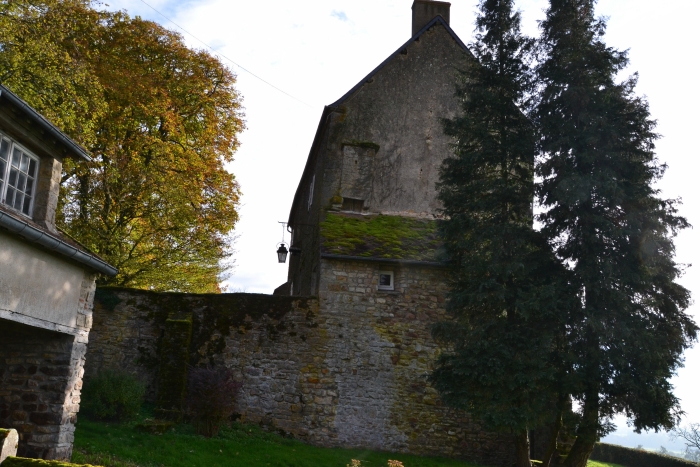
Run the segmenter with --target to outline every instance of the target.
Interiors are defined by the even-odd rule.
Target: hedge
[[[617,464],[628,467],[697,467],[697,464],[683,459],[640,449],[629,448],[616,445],[601,443],[597,443],[590,457],[591,461],[592,460]]]

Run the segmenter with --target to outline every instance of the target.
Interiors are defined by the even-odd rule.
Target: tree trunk
[[[552,425],[549,445],[545,455],[542,461],[542,467],[549,467],[551,463],[552,458],[556,451],[557,447],[557,443],[562,424],[563,410],[558,407],[555,421]]]
[[[516,434],[516,458],[515,467],[532,467],[530,456],[530,446],[529,442],[528,433],[526,429],[524,429]]]
[[[598,440],[598,412],[597,395],[586,399],[584,403],[582,420],[577,431],[577,437],[563,465],[565,467],[586,467],[587,463],[595,445]]]

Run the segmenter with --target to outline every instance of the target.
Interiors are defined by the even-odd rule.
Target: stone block
[[[17,455],[17,453],[19,442],[19,436],[17,431],[13,429],[0,429],[0,465],[8,457]]]

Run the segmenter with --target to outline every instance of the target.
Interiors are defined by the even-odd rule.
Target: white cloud
[[[331,12],[331,16],[336,18],[340,20],[341,21],[348,21],[348,18],[344,11],[338,11],[334,10]]]

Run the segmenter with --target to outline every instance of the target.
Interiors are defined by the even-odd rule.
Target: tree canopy
[[[557,384],[562,366],[557,352],[562,330],[567,271],[556,260],[544,238],[533,228],[532,205],[534,193],[535,128],[523,113],[534,86],[529,64],[534,42],[520,33],[520,15],[514,9],[512,0],[481,0],[477,22],[477,39],[471,48],[478,62],[461,74],[457,93],[462,105],[462,115],[445,123],[445,133],[455,138],[454,155],[443,162],[438,189],[445,219],[439,228],[451,261],[450,289],[447,308],[453,320],[436,325],[433,334],[448,349],[441,354],[431,379],[448,404],[468,411],[493,429],[517,435],[517,466],[530,466],[527,430],[543,425],[550,415],[553,402],[558,399]]]
[[[580,403],[582,416],[574,445],[564,464],[570,467],[584,467],[596,441],[608,429],[610,417],[620,412],[629,417],[637,430],[673,428],[680,407],[669,380],[682,362],[682,353],[697,336],[697,326],[684,311],[689,305],[690,293],[676,282],[683,269],[674,260],[673,236],[689,224],[678,215],[675,201],[662,199],[653,184],[661,178],[666,167],[655,157],[655,122],[651,119],[647,102],[634,94],[637,76],[618,82],[615,77],[628,63],[626,54],[604,45],[605,20],[594,18],[595,0],[551,0],[545,20],[541,24],[545,59],[537,69],[542,86],[539,105],[534,115],[541,134],[542,163],[538,167],[540,200],[545,211],[540,217],[544,233],[560,261],[569,268],[580,306],[574,309],[568,324],[573,365],[567,384],[573,398]]]
[[[238,135],[244,128],[241,98],[235,87],[235,75],[207,52],[188,49],[181,36],[150,21],[95,9],[90,1],[77,0],[22,0],[0,3],[0,80],[91,152],[95,160],[90,164],[65,161],[59,222],[61,229],[119,268],[119,275],[108,283],[114,285],[161,290],[216,292],[231,253],[230,235],[238,219],[237,210],[240,190],[234,176],[225,169],[239,145]]]

